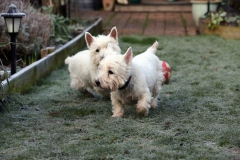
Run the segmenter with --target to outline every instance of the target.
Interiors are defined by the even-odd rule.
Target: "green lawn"
[[[169,84],[163,86],[160,97],[158,108],[150,111],[148,117],[141,117],[136,114],[134,105],[126,107],[126,112],[123,118],[112,119],[111,104],[110,100],[85,98],[78,92],[70,88],[70,79],[66,65],[55,71],[47,78],[39,82],[24,94],[10,94],[10,100],[8,104],[11,113],[0,113],[0,159],[98,159],[115,159],[119,160],[128,159],[144,159],[148,160],[173,159],[240,159],[240,40],[227,40],[214,36],[171,37],[167,36],[155,37],[131,36],[128,37],[120,37],[120,45],[123,53],[132,45],[134,54],[138,54],[146,50],[157,39],[159,43],[159,48],[157,54],[161,60],[167,61],[172,68],[172,76]]]

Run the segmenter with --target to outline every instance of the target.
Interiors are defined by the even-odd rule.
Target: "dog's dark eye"
[[[96,48],[96,52],[99,52],[101,50],[97,49]]]
[[[110,70],[109,69],[108,74],[112,74],[114,73]]]

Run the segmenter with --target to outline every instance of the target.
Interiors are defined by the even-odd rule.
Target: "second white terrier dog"
[[[118,37],[117,28],[113,27],[110,32],[109,35],[105,36],[106,35],[100,35],[96,37],[92,36],[90,33],[86,32],[85,35],[85,39],[89,50],[85,50],[78,53],[71,57],[67,57],[65,60],[65,64],[69,64],[68,68],[70,73],[71,83],[71,87],[77,90],[79,90],[86,93],[86,90],[91,93],[95,92],[95,91],[105,97],[109,97],[110,95],[109,91],[104,90],[97,88],[99,89],[95,90],[93,84],[95,75],[96,77],[97,65],[98,67],[100,61],[104,58],[105,54],[108,44],[111,44],[112,49],[116,54],[120,54],[121,51],[118,42]]]
[[[113,117],[122,117],[124,113],[124,104],[132,103],[137,101],[136,112],[143,115],[147,116],[150,108],[155,108],[157,105],[158,96],[164,79],[163,75],[161,62],[155,54],[158,46],[158,42],[155,42],[152,46],[148,48],[145,52],[137,56],[132,59],[132,51],[131,46],[124,55],[109,55],[100,62],[98,69],[99,71],[97,79],[95,81],[95,85],[101,88],[111,90],[111,99],[113,107]]]

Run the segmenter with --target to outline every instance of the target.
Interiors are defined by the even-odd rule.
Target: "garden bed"
[[[85,40],[84,36],[85,32],[89,32],[94,35],[98,34],[102,32],[102,20],[103,19],[99,18],[93,24],[88,27],[80,34],[72,40],[67,43],[50,54],[36,62],[35,62],[28,66],[20,70],[20,71],[13,75],[8,79],[9,81],[9,86],[6,80],[2,82],[4,90],[4,91],[17,92],[23,92],[35,83],[36,81],[46,77],[50,73],[57,68],[58,68],[64,64],[64,61],[67,56],[72,55],[85,48],[86,46]]]
[[[238,26],[226,26],[228,25],[224,26],[223,25],[217,26],[219,27],[213,30],[210,30],[208,27],[208,25],[210,21],[210,19],[200,18],[199,23],[199,30],[200,34],[213,34],[218,35],[224,38],[229,39],[240,39],[240,27]]]

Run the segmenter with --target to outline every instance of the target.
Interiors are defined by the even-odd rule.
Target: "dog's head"
[[[125,84],[128,80],[130,76],[130,73],[132,61],[132,50],[130,46],[127,51],[124,55],[117,54],[111,54],[104,58],[99,64],[98,69],[98,73],[97,77],[94,82],[94,86],[113,91],[118,89],[125,85]]]
[[[104,54],[106,49],[107,49],[108,44],[111,44],[112,48],[115,52],[115,53],[120,54],[121,51],[119,46],[118,39],[118,35],[117,28],[115,27],[113,27],[110,32],[107,36],[103,35],[100,35],[96,37],[93,36],[88,32],[85,33],[85,38],[87,45],[88,49],[89,49],[91,54],[91,58],[96,67],[97,66],[98,66],[100,61],[104,58]]]

